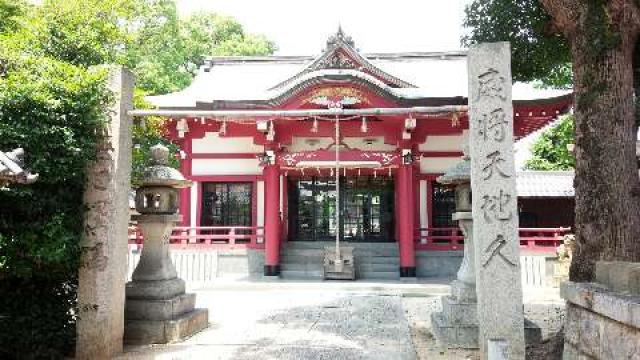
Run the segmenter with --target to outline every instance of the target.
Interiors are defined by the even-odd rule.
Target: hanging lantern
[[[367,133],[368,129],[366,118],[366,117],[363,116],[361,125],[360,130],[363,133]]]
[[[311,130],[312,133],[317,133],[318,131],[318,122],[317,118],[314,117],[314,118]]]

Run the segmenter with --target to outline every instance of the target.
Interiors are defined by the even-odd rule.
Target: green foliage
[[[573,116],[566,116],[552,127],[544,131],[536,142],[532,146],[532,152],[533,156],[525,163],[525,168],[531,170],[572,170],[575,166],[575,158],[567,146],[574,143],[574,120]]]
[[[133,187],[138,187],[141,183],[141,179],[143,171],[146,167],[151,165],[150,148],[157,144],[162,144],[168,147],[171,154],[178,154],[179,150],[178,146],[167,139],[164,123],[164,119],[160,117],[146,117],[148,118],[137,119],[133,128],[133,143],[134,145],[132,157],[132,177],[131,182]],[[145,101],[143,92],[139,91],[134,95],[134,106],[139,109],[150,108],[150,104]],[[177,155],[169,158],[169,165],[177,169],[180,164]]]
[[[137,75],[139,87],[151,94],[161,94],[180,90],[189,85],[198,68],[207,56],[216,55],[270,55],[277,49],[274,43],[268,40],[264,36],[248,34],[244,31],[242,25],[232,18],[204,12],[196,13],[185,19],[179,19],[176,14],[175,6],[171,0],[160,0],[165,4],[154,11],[148,12],[140,23],[145,24],[139,28],[137,37],[128,52],[129,64]],[[165,19],[160,22],[153,19]]]
[[[26,162],[41,178],[33,185],[14,185],[0,191],[0,264],[0,329],[14,329],[0,332],[0,358],[9,358],[19,354],[23,357],[60,357],[72,349],[75,334],[73,308],[75,304],[75,292],[83,214],[82,197],[87,165],[95,157],[97,144],[105,122],[105,113],[109,98],[105,85],[106,69],[86,69],[45,57],[15,56],[6,53],[2,55],[10,65],[6,76],[0,79],[0,148],[5,150],[21,147],[26,149]]]
[[[141,94],[158,94],[182,89],[190,83],[198,67],[207,55],[267,55],[275,50],[273,43],[260,36],[246,34],[241,25],[232,19],[204,13],[182,20],[178,17],[174,0],[45,0],[28,5],[20,0],[0,0],[0,150],[25,147],[27,164],[40,175],[38,182],[27,186],[16,185],[0,190],[0,266],[0,358],[59,358],[72,352],[75,338],[75,315],[77,276],[84,210],[82,200],[87,165],[95,156],[96,145],[103,131],[105,109],[110,99],[105,86],[105,70],[93,66],[107,62],[129,66],[137,76],[136,108],[145,108]],[[177,145],[165,141],[163,119],[148,118],[134,125],[133,184],[138,183],[140,171],[149,161],[149,148],[160,142],[168,145],[172,153],[178,153]],[[177,157],[171,165],[179,166]]]
[[[560,87],[568,87],[571,83],[571,61],[570,50],[566,41],[563,37],[550,31],[550,17],[542,7],[537,0],[524,0],[520,1],[506,0],[475,0],[465,8],[466,15],[464,25],[470,32],[462,38],[463,44],[467,46],[481,42],[511,41],[512,50],[512,64],[514,81],[529,81],[538,80],[547,86]]]
[[[18,16],[22,14],[24,5],[21,1],[13,0],[0,0],[0,33],[2,33],[14,30],[17,28],[18,24],[17,25]]]

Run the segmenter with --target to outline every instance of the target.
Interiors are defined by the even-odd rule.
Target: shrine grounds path
[[[431,335],[429,318],[431,313],[440,310],[440,296],[449,293],[448,280],[421,280],[411,283],[395,282],[332,282],[310,281],[300,282],[280,280],[276,282],[222,281],[212,287],[190,290],[197,293],[197,307],[208,307],[210,327],[180,344],[128,347],[119,359],[200,359],[277,360],[322,359],[332,360],[349,359],[385,360],[440,359],[476,359],[476,352],[463,350],[442,352]],[[544,336],[560,327],[563,316],[563,303],[557,293],[557,289],[525,289],[525,310],[528,317],[542,327]]]

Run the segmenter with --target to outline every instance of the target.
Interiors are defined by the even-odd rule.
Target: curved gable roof
[[[301,71],[295,75],[281,82],[268,90],[274,90],[285,87],[292,82],[308,73],[320,70],[333,69],[341,69],[358,70],[374,77],[391,87],[398,88],[416,88],[417,86],[392,75],[379,68],[362,56],[357,50],[351,37],[344,34],[340,26],[338,32],[328,39],[326,48],[321,55],[317,57],[314,61]]]

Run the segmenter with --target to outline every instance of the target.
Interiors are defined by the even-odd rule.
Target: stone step
[[[382,271],[365,272],[361,272],[356,269],[356,275],[357,279],[384,279],[395,280],[400,278],[398,270],[386,272]]]
[[[283,262],[280,266],[281,266],[281,270],[304,271],[310,271],[308,270],[317,271],[321,271],[322,269],[322,264],[302,263]]]
[[[323,270],[316,271],[296,270],[281,270],[281,278],[288,279],[323,279]]]
[[[324,252],[311,251],[307,250],[288,250],[281,253],[281,262],[288,262],[286,261],[296,262],[319,259],[324,259]],[[354,257],[364,263],[399,263],[399,257],[392,255],[362,254],[354,253]]]
[[[399,265],[397,264],[373,264],[357,263],[357,261],[355,265],[357,270],[367,272],[390,272],[399,271]]]
[[[353,252],[354,256],[363,257],[380,257],[397,258],[399,257],[399,253],[398,249],[355,249]],[[283,248],[281,252],[282,255],[310,256],[316,256],[323,257],[325,252],[324,247],[323,249],[305,248]]]
[[[284,248],[293,249],[323,249],[326,247],[336,246],[334,242],[287,242],[284,246]],[[342,242],[341,246],[351,247],[356,250],[365,249],[398,249],[398,243],[348,243]]]
[[[477,302],[462,302],[458,301],[452,296],[444,296],[442,299],[442,304],[443,308],[442,315],[445,321],[450,324],[472,326],[477,326],[478,322],[477,317]]]

